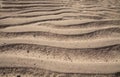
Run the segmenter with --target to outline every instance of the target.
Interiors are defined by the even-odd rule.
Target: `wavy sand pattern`
[[[0,0],[0,77],[120,77],[120,21],[120,0],[33,0]]]

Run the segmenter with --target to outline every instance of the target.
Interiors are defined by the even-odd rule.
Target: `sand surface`
[[[0,77],[120,77],[120,21],[120,0],[33,0],[0,0]]]

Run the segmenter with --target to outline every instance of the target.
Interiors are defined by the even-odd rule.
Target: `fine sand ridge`
[[[46,77],[119,77],[120,67],[120,9],[120,0],[33,0],[35,1],[29,0],[0,0],[0,76],[3,77],[9,76],[8,77]]]
[[[13,76],[20,77],[18,76],[27,77],[25,76],[34,77],[40,77],[38,76],[45,77],[51,77],[49,76],[54,77],[62,77],[60,76],[67,77],[99,77],[97,76],[102,77],[118,77],[119,75],[119,73],[113,74],[108,74],[110,75],[105,74],[99,75],[101,74],[85,74],[87,75],[83,74],[80,74],[76,73],[78,74],[72,73],[60,73],[51,71],[47,71],[43,69],[34,68],[30,67],[31,68],[25,67],[1,67],[0,69],[0,73],[2,77],[4,77],[5,73],[7,76]],[[11,74],[12,73],[14,74]]]
[[[70,34],[72,35],[68,34],[65,34],[61,32],[61,34],[58,34],[50,32],[38,31],[34,31],[20,32],[0,32],[0,37],[3,38],[10,38],[21,37],[25,38],[26,37],[33,37],[31,36],[39,38],[40,37],[53,38],[54,40],[54,38],[63,40],[67,39],[65,40],[69,39],[73,40],[71,39],[75,40],[74,39],[78,40],[76,39],[80,40],[84,40],[89,39],[87,40],[91,39],[104,38],[102,37],[110,38],[115,37],[113,38],[118,37],[120,36],[120,34],[119,36],[120,30],[119,28],[107,28],[109,29],[104,29],[91,32],[82,34]]]
[[[62,61],[52,60],[47,59],[46,61],[46,59],[38,60],[38,58],[29,57],[25,57],[23,56],[22,58],[18,56],[8,55],[10,56],[6,55],[2,55],[1,57],[0,55],[1,59],[0,61],[1,63],[1,67],[16,67],[14,66],[19,67],[33,67],[40,68],[53,71],[67,73],[82,73],[86,74],[84,73],[85,71],[87,75],[87,73],[93,73],[94,71],[94,75],[96,73],[97,75],[98,71],[102,73],[100,74],[104,74],[107,73],[105,74],[116,73],[118,70],[119,72],[119,63],[115,63],[117,62],[113,63],[114,62],[101,63],[98,64],[98,62],[96,63],[89,63],[87,62],[83,63],[85,62],[81,63],[73,63],[65,61],[66,62]],[[103,70],[103,68],[100,68],[103,67],[107,69]],[[8,56],[7,57],[3,58],[4,56]],[[113,70],[108,70],[111,69]],[[49,66],[48,64],[49,62]],[[96,71],[97,69],[97,73]],[[5,60],[2,60],[3,59]],[[94,68],[95,67],[97,68]]]
[[[49,59],[55,58],[53,59],[59,60],[60,58],[64,60],[65,58],[71,61],[72,60],[74,62],[78,61],[79,64],[79,60],[81,60],[80,63],[85,62],[89,62],[90,60],[90,63],[93,59],[93,62],[112,62],[114,60],[115,63],[116,61],[119,62],[119,56],[120,52],[119,54],[120,45],[118,44],[104,47],[94,48],[86,48],[88,49],[84,48],[66,48],[51,46],[42,45],[30,44],[19,43],[17,44],[8,44],[2,45],[0,46],[1,50],[0,50],[2,55],[2,53],[8,54],[6,53],[11,54],[16,54],[20,55],[18,54],[21,53],[19,54],[24,53],[23,55],[24,57],[26,53],[27,55],[31,56],[29,55],[36,57],[38,56],[38,58],[43,56],[43,58],[47,58],[50,57]],[[33,55],[31,54],[29,53],[33,53]],[[69,55],[69,59],[68,57]],[[19,51],[16,51],[17,50]],[[44,57],[45,56],[47,57]]]

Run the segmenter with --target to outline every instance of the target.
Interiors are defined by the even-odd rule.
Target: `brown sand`
[[[33,0],[35,1],[29,0],[0,0],[0,77],[120,77],[120,33],[120,0]]]

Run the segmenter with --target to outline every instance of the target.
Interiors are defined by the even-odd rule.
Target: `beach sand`
[[[0,77],[120,77],[120,21],[120,0],[33,0],[0,0]]]

